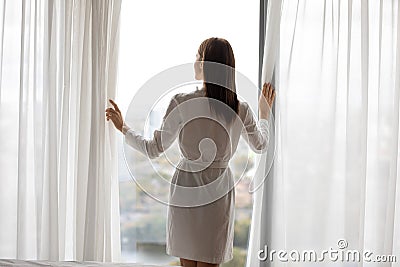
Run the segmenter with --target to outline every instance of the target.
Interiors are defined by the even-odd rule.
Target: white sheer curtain
[[[0,258],[115,261],[120,260],[120,246],[118,185],[115,130],[105,123],[104,111],[107,105],[107,98],[115,98],[120,5],[121,0],[73,0],[63,1],[41,0],[1,0],[0,5],[0,63],[1,68],[0,115],[0,140],[1,144],[0,163]]]
[[[332,262],[327,258],[317,266],[400,266],[400,207],[399,134],[400,54],[400,4],[393,0],[341,0],[323,1],[299,0],[295,1],[283,1],[280,24],[270,24],[279,27],[279,56],[275,70],[277,97],[275,117],[277,150],[271,180],[264,184],[262,199],[255,208],[253,217],[258,218],[257,212],[262,212],[259,226],[254,228],[252,235],[261,237],[250,240],[248,267],[267,266],[315,266],[313,262],[293,262],[287,254],[287,262],[280,261],[275,253],[274,262],[257,260],[257,253],[267,245],[269,249],[291,251],[315,250],[320,255],[323,250],[335,249],[339,250],[338,241],[343,238],[348,246],[345,250],[372,251],[372,259],[378,255],[397,255],[397,263],[357,262]],[[270,80],[269,66],[275,62],[264,62],[264,81]],[[270,53],[267,42],[276,42],[267,35],[265,53]],[[279,10],[269,10],[268,14],[278,14]]]

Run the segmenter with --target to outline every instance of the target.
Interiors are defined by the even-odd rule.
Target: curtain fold
[[[2,172],[0,182],[0,258],[71,260],[120,261],[119,200],[115,131],[105,123],[104,111],[110,98],[114,98],[116,93],[116,78],[119,41],[119,21],[121,1],[71,0],[67,1],[35,0],[9,1],[3,0],[1,4],[1,52],[0,129],[1,145],[0,168]]]
[[[276,154],[271,176],[263,185],[263,192],[256,192],[253,213],[252,231],[250,240],[247,266],[314,266],[316,262],[294,262],[288,254],[293,250],[301,253],[307,250],[314,250],[319,257],[324,249],[355,250],[361,253],[361,261],[331,261],[327,258],[317,266],[376,266],[377,262],[365,262],[362,258],[362,252],[371,251],[373,257],[380,255],[397,256],[397,262],[379,263],[379,266],[399,266],[399,214],[399,136],[400,6],[398,1],[343,0],[327,1],[282,1],[282,13],[272,11],[272,3],[281,1],[268,0],[268,15],[275,14],[275,24],[267,16],[267,27],[275,25],[279,36],[279,56],[272,62],[275,39],[267,36],[264,53],[270,57],[264,56],[262,82],[271,81],[273,68],[277,93],[275,108],[275,130]],[[267,260],[258,260],[259,256],[281,249],[287,252],[286,261],[279,260],[276,253],[272,262],[269,254]],[[263,254],[256,254],[263,249]]]
[[[258,258],[260,249],[263,249],[263,243],[272,240],[272,224],[265,221],[264,214],[270,215],[276,212],[270,201],[266,201],[267,198],[271,198],[273,194],[277,192],[277,189],[271,190],[277,187],[276,182],[273,178],[275,169],[274,164],[268,166],[279,153],[270,148],[268,155],[257,156],[257,160],[260,164],[254,179],[253,205],[252,219],[250,228],[249,241],[246,264],[247,267],[259,267],[261,263]],[[261,71],[261,79],[260,88],[266,82],[270,82],[274,85],[278,97],[279,91],[277,70],[279,61],[280,25],[282,5],[282,0],[262,0],[260,6],[262,9],[260,13],[266,17],[260,19],[263,23],[260,24],[260,30],[262,35],[261,39],[264,41],[259,44],[263,47]],[[275,132],[279,123],[276,119],[275,114],[275,107],[273,107],[271,117],[274,117],[274,121],[275,125],[270,130],[270,141],[269,146],[275,148]],[[265,178],[263,183],[261,179]],[[273,240],[282,240],[278,238]]]

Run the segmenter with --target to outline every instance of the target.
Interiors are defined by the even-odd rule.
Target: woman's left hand
[[[109,99],[110,103],[113,105],[114,109],[112,108],[108,108],[105,110],[106,114],[106,118],[108,122],[111,118],[111,120],[117,129],[122,132],[122,128],[124,123],[122,115],[117,105],[113,100]]]

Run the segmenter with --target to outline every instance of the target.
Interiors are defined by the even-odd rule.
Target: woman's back
[[[243,136],[253,150],[259,153],[268,146],[268,122],[262,119],[259,128],[249,106],[246,102],[239,102],[238,112],[230,122],[225,121],[227,117],[215,110],[224,111],[223,102],[220,109],[212,108],[210,104],[213,100],[207,97],[205,87],[189,93],[175,95],[167,111],[164,121],[167,128],[166,137],[172,137],[171,131],[178,131],[179,144],[183,157],[176,170],[171,181],[167,226],[167,254],[194,259],[211,263],[220,263],[228,261],[233,258],[234,209],[235,195],[233,174],[228,164],[237,148],[240,137]],[[230,107],[226,106],[228,112],[235,112]]]
[[[263,134],[269,128],[263,127],[260,132],[250,108],[246,102],[239,102],[239,107],[238,114],[236,114],[235,119],[228,123],[225,118],[210,107],[208,100],[205,95],[205,87],[189,93],[182,93],[174,96],[178,106],[179,113],[183,120],[179,134],[179,145],[184,158],[194,161],[195,160],[206,162],[228,162],[236,151],[240,136],[244,137],[255,151],[260,150],[266,146],[268,137],[267,133]]]

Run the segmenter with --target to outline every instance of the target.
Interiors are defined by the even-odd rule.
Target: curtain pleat
[[[17,255],[19,257],[26,257],[28,252],[27,249],[27,245],[25,242],[27,236],[29,232],[28,227],[29,222],[21,219],[28,217],[28,212],[29,210],[27,200],[28,189],[27,172],[27,131],[26,133],[28,116],[27,112],[29,97],[28,79],[29,69],[29,65],[25,63],[29,62],[29,43],[30,33],[29,29],[30,15],[30,0],[26,1],[22,1],[21,28],[21,34],[20,57],[19,98],[20,105],[19,106],[19,116],[18,120],[19,124],[18,139],[18,206],[17,215],[18,213],[17,239],[17,245],[20,249]]]
[[[400,101],[400,4],[396,1],[391,1],[391,9],[398,12],[392,12],[391,17],[392,30],[389,34],[388,42],[393,44],[393,49],[383,50],[389,52],[389,58],[395,50],[395,60],[392,61],[393,63],[389,76],[393,82],[394,90],[393,106],[394,116],[393,120],[394,124],[393,130],[396,134],[392,138],[392,143],[395,148],[392,152],[391,162],[390,179],[388,199],[389,204],[387,208],[388,212],[385,237],[386,242],[385,243],[384,251],[400,251],[400,239],[396,237],[400,235],[400,224],[398,223],[400,220],[400,183],[399,179],[400,167],[399,163],[400,139],[399,131],[400,113],[399,105]],[[392,267],[400,267],[400,262],[392,263]]]
[[[5,18],[6,4],[7,0],[3,0],[1,4],[1,12],[2,14],[1,19],[2,17],[0,32],[0,39],[1,37],[0,44],[0,62],[4,61],[3,60],[3,48],[4,36]],[[0,64],[0,103],[1,105],[2,95],[1,85],[2,81],[2,64]]]

